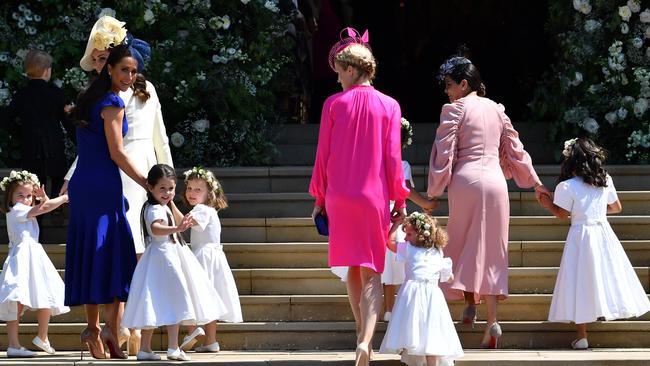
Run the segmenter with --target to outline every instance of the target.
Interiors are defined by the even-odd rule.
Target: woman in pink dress
[[[501,329],[497,321],[497,300],[504,299],[508,296],[508,251],[509,199],[506,179],[514,178],[517,185],[523,188],[535,187],[536,196],[550,193],[542,184],[534,170],[530,156],[525,150],[502,105],[484,97],[485,88],[477,69],[467,58],[455,57],[446,61],[440,68],[440,78],[444,83],[450,103],[443,106],[434,144],[432,148],[427,192],[429,197],[439,197],[447,186],[449,205],[449,220],[447,226],[450,241],[445,253],[453,260],[454,281],[444,289],[448,300],[464,300],[467,306],[463,313],[463,323],[474,325],[476,317],[476,306],[482,298],[487,306],[487,324],[482,344],[483,348],[496,348]]]
[[[400,122],[401,114],[399,104],[393,99],[374,89],[370,82],[374,79],[376,63],[367,42],[367,32],[360,38],[357,32],[348,27],[348,37],[336,44],[330,53],[330,65],[338,75],[338,82],[343,86],[343,91],[328,97],[323,106],[316,159],[309,190],[316,201],[312,217],[319,213],[326,214],[329,222],[329,266],[349,266],[347,290],[357,329],[356,365],[368,365],[371,340],[382,304],[382,287],[381,280],[391,215],[388,201],[395,200],[393,219],[402,219],[405,214],[405,200],[410,190],[405,186],[401,158]]]

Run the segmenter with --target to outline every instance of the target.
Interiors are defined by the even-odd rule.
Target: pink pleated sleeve
[[[453,166],[456,158],[456,149],[458,129],[459,124],[464,114],[464,106],[460,100],[453,103],[443,105],[440,117],[440,124],[437,130],[435,139],[430,156],[427,195],[431,197],[441,196],[451,179]]]
[[[411,190],[406,187],[402,165],[401,148],[401,111],[399,104],[395,103],[395,105],[390,122],[387,141],[384,147],[384,154],[385,158],[384,163],[387,176],[389,199],[395,202],[394,208],[403,208],[406,206],[405,201]]]
[[[506,179],[514,179],[517,185],[522,188],[530,188],[536,185],[540,181],[533,167],[532,160],[529,154],[525,151],[522,143],[519,138],[519,134],[514,128],[509,118],[505,113],[505,108],[500,103],[498,106],[503,124],[503,129],[500,141],[499,151],[500,165]]]
[[[332,125],[331,110],[332,101],[335,99],[331,97],[324,102],[321,117],[316,157],[308,192],[316,199],[315,205],[325,208],[325,195],[327,187],[327,177],[326,170],[330,152],[330,142]]]

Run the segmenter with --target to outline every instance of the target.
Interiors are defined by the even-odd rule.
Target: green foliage
[[[9,104],[10,96],[27,81],[22,73],[22,59],[28,48],[39,48],[50,52],[55,59],[52,80],[63,88],[70,101],[74,100],[81,87],[87,84],[88,76],[81,72],[78,63],[84,51],[90,29],[101,13],[107,13],[126,23],[126,28],[136,37],[149,42],[152,48],[152,58],[145,69],[145,75],[154,85],[160,98],[168,134],[172,137],[172,152],[177,166],[216,166],[269,164],[275,151],[272,143],[271,124],[284,122],[284,118],[277,107],[276,95],[287,87],[283,69],[290,66],[292,41],[286,35],[289,19],[277,8],[277,0],[224,0],[219,2],[206,0],[149,1],[129,0],[101,1],[88,0],[65,2],[54,0],[40,0],[27,3],[8,1],[0,5],[0,76],[0,106]],[[13,163],[5,151],[11,151],[8,139],[0,139],[0,159],[7,164]],[[207,120],[207,129],[200,131],[191,126],[204,126]],[[26,20],[26,8],[32,20]],[[33,20],[36,14],[40,21]]]
[[[612,162],[634,162],[645,163],[649,162],[650,134],[649,109],[650,95],[650,9],[650,1],[598,0],[550,0],[549,5],[549,19],[547,23],[547,31],[555,41],[557,61],[542,79],[530,105],[533,119],[554,121],[549,136],[556,143],[559,160],[563,141],[578,136],[589,136],[609,150]]]

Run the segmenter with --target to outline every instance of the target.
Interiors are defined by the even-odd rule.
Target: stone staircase
[[[222,212],[222,240],[238,285],[245,323],[239,324],[219,324],[218,337],[223,350],[270,352],[352,350],[355,344],[354,324],[345,293],[345,286],[327,269],[327,242],[316,231],[309,217],[314,200],[306,193],[311,173],[311,166],[284,166],[268,168],[240,168],[214,169],[228,195],[230,207]],[[499,313],[504,335],[499,343],[501,347],[520,350],[543,349],[566,349],[574,336],[573,325],[545,322],[569,223],[551,217],[537,205],[532,192],[518,189],[509,182],[511,211],[510,244],[510,297],[499,305]],[[646,291],[650,291],[650,166],[612,166],[607,169],[613,177],[623,205],[623,213],[609,218],[627,253]],[[591,346],[601,348],[650,348],[650,313],[638,319],[596,323],[589,327]],[[85,326],[83,308],[75,307],[70,313],[51,318],[50,337],[57,350],[78,350],[78,335]],[[66,225],[46,216],[41,225],[41,241],[62,276],[64,272]],[[480,305],[476,329],[458,324],[457,331],[465,348],[478,348],[485,323],[484,307]],[[482,363],[485,355],[480,352],[458,365],[499,365],[517,362],[517,356],[506,352],[507,356]],[[26,312],[21,329],[21,341],[28,345],[37,332],[34,313]],[[542,165],[535,167],[545,184],[553,189],[558,166]],[[423,191],[426,184],[426,166],[414,165],[413,170],[416,186]],[[532,361],[527,364],[579,365],[586,360],[578,357],[573,361]],[[165,331],[159,328],[154,338],[154,348],[163,350],[167,343]],[[445,196],[435,214],[442,224],[446,223],[448,211]],[[453,319],[459,319],[463,304],[454,302],[449,304]],[[377,349],[385,331],[386,323],[380,323],[374,342]],[[0,220],[0,244],[7,243],[5,220]],[[0,350],[6,347],[6,326],[0,324]],[[372,364],[397,365],[395,358],[379,359]],[[349,364],[350,353],[345,362],[336,357],[326,364]],[[650,354],[635,361],[635,364],[650,364]],[[7,245],[0,245],[0,261],[6,256]],[[0,170],[0,176],[6,176],[9,170]],[[304,365],[315,364],[304,360]]]

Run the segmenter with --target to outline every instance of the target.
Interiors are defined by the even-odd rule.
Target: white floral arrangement
[[[32,183],[35,187],[39,187],[40,183],[36,175],[25,170],[20,171],[16,171],[12,170],[8,176],[3,178],[0,182],[0,188],[2,191],[6,191],[8,187],[11,183],[16,181],[21,182]]]
[[[405,218],[405,223],[409,225],[416,231],[417,239],[419,243],[411,243],[414,244],[425,243],[424,247],[432,247],[436,228],[432,226],[432,223],[435,223],[435,219],[430,216],[426,214],[422,213],[416,211],[412,213]]]
[[[403,117],[401,119],[401,145],[402,149],[406,148],[412,144],[413,130],[411,125],[409,121]]]
[[[222,190],[221,186],[216,178],[215,178],[213,173],[209,170],[205,169],[201,167],[193,167],[192,169],[188,170],[183,173],[185,178],[185,183],[187,183],[190,177],[190,176],[194,175],[206,182],[211,191],[218,193]]]
[[[571,153],[574,145],[577,140],[577,138],[573,138],[564,142],[564,148],[562,152],[562,155],[567,158],[571,156]]]

